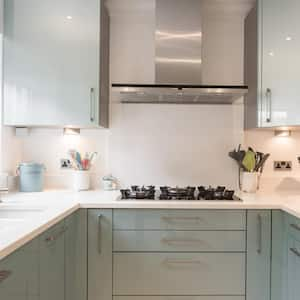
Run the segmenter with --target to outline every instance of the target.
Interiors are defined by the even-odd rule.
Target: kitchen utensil
[[[245,155],[245,156],[242,162],[243,165],[248,172],[252,172],[255,168],[256,162],[256,156],[255,152],[251,149],[249,148]]]

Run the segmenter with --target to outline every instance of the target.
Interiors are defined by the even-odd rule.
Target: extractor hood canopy
[[[224,8],[228,9],[229,4],[228,0],[151,0],[155,2],[155,32],[153,41],[155,50],[155,57],[153,62],[155,71],[154,72],[155,79],[153,83],[148,84],[140,83],[112,83],[113,93],[117,93],[118,99],[124,103],[172,103],[195,104],[230,104],[234,101],[240,98],[248,92],[248,87],[243,85],[237,85],[211,84],[205,84],[207,78],[203,65],[206,61],[206,57],[203,53],[203,44],[206,41],[203,36],[203,27],[206,23],[209,17],[207,15],[208,10],[206,5],[218,4],[218,11],[223,13]],[[230,0],[235,10],[241,15],[245,14],[251,7],[252,0],[244,0],[240,2],[243,7],[238,9],[236,3],[242,0]],[[148,61],[145,61],[145,68],[149,67]],[[205,48],[205,54],[209,53],[208,48]],[[206,63],[205,67],[207,72],[209,68]]]

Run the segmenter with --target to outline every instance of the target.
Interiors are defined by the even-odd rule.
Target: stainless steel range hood
[[[205,58],[202,53],[203,43],[203,13],[205,13],[203,7],[207,0],[156,0],[155,5],[155,38],[153,41],[155,44],[155,82],[147,84],[137,82],[133,83],[112,83],[113,92],[118,94],[120,101],[124,103],[160,103],[193,104],[230,104],[237,99],[242,97],[248,90],[247,86],[239,85],[205,84],[203,77],[203,61]]]

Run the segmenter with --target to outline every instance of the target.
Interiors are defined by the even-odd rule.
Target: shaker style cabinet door
[[[14,126],[61,126],[72,125],[80,127],[94,126],[99,124],[100,41],[100,23],[101,5],[101,0],[4,0],[4,124]]]
[[[112,279],[113,276],[112,271],[113,262],[112,257],[112,209],[89,209],[88,212],[88,300],[112,300],[112,289],[113,284]]]
[[[261,127],[284,126],[300,125],[300,96],[299,89],[300,67],[300,60],[299,56],[300,48],[300,21],[299,17],[300,5],[300,1],[296,0],[259,0],[261,59],[261,90],[258,97],[261,97]]]
[[[246,300],[270,300],[270,282],[271,260],[271,211],[267,210],[249,210],[247,213],[247,277],[246,283],[247,287],[246,289],[247,293]]]
[[[297,240],[291,236],[289,238],[288,269],[288,286],[287,293],[288,295],[287,300],[297,300],[299,299],[300,291],[300,241]]]
[[[65,235],[66,229],[65,222],[63,221],[48,230],[40,236],[40,254],[39,252],[40,257],[39,261],[40,269],[40,300],[65,300]]]

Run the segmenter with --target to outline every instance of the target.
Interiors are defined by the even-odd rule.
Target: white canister
[[[85,170],[75,170],[73,173],[73,189],[76,191],[84,191],[89,190],[90,186],[90,175],[89,171]]]
[[[244,172],[242,173],[241,188],[243,192],[251,193],[255,193],[259,188],[259,183],[260,173],[256,172]]]

